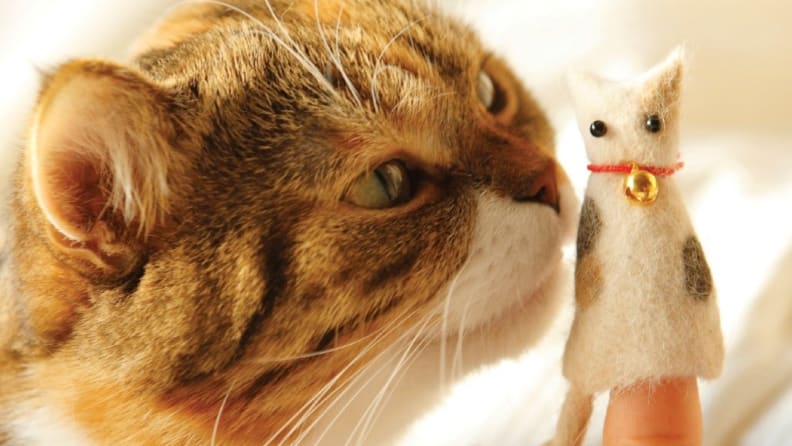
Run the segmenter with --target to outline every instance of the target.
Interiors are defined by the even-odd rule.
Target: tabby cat
[[[380,444],[395,441],[406,425],[440,400],[451,381],[488,362],[523,351],[543,330],[557,304],[561,248],[574,220],[574,200],[568,180],[555,161],[552,130],[539,107],[501,60],[482,46],[469,28],[415,0],[241,0],[233,2],[193,1],[180,4],[139,41],[126,65],[103,60],[72,60],[45,77],[21,161],[12,181],[0,268],[0,445]]]

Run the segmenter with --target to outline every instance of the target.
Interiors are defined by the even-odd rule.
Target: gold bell
[[[626,177],[624,181],[624,187],[625,193],[629,200],[635,204],[646,205],[653,203],[656,199],[658,194],[658,186],[656,176],[650,172],[640,169],[636,163],[630,163],[632,167],[630,172]]]

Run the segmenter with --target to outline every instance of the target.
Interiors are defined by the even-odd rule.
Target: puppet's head
[[[681,84],[684,68],[683,51],[676,48],[666,60],[638,78],[627,82],[616,82],[603,79],[587,73],[571,72],[568,77],[569,88],[574,102],[579,128],[584,137],[588,158],[593,164],[615,165],[630,162],[661,167],[671,165],[677,162],[679,155],[678,141],[679,103]]]

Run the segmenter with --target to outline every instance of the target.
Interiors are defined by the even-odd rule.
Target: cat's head
[[[571,71],[568,76],[568,84],[575,106],[579,128],[584,138],[588,157],[595,164],[621,164],[629,162],[659,166],[673,165],[679,158],[679,104],[684,66],[684,55],[682,49],[675,49],[666,60],[639,77],[629,82],[618,82],[604,79],[588,73]]]
[[[281,424],[347,366],[359,367],[418,323],[430,324],[425,337],[439,336],[439,320],[463,332],[497,325],[501,317],[521,311],[542,288],[559,263],[562,239],[574,217],[574,201],[565,176],[554,160],[553,134],[542,111],[502,61],[483,48],[470,30],[414,1],[238,2],[236,6],[207,3],[179,7],[142,41],[129,65],[80,60],[65,64],[48,76],[36,112],[16,200],[14,264],[33,342],[61,378],[47,378],[57,387],[76,380],[87,387],[77,406],[98,413],[105,394],[116,391],[116,405],[143,395],[176,414],[186,408],[203,415],[209,427],[224,397],[237,420],[256,420],[255,428],[240,422],[233,428],[251,435]],[[125,383],[122,393],[111,383]]]

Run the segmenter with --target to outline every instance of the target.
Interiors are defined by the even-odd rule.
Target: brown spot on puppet
[[[592,198],[586,197],[583,202],[577,240],[577,254],[578,262],[589,254],[593,248],[602,225],[598,211],[597,206]]]
[[[690,236],[685,243],[682,254],[685,271],[685,281],[688,293],[695,299],[706,300],[712,292],[713,287],[711,274],[699,241],[696,236]]]
[[[575,272],[575,298],[578,308],[585,309],[594,301],[601,287],[601,268],[597,259],[589,255],[594,245],[601,228],[601,223],[596,205],[590,197],[586,197],[583,203],[577,239],[577,260]]]
[[[678,142],[679,101],[683,67],[682,51],[675,51],[666,61],[633,82],[617,83],[582,74],[570,74],[569,83],[592,172],[586,191],[578,242],[578,262],[576,276],[577,309],[564,355],[563,371],[570,384],[570,390],[564,403],[553,444],[566,446],[582,443],[595,393],[673,377],[696,376],[711,379],[720,375],[724,354],[718,309],[709,268],[672,175],[680,168]]]

